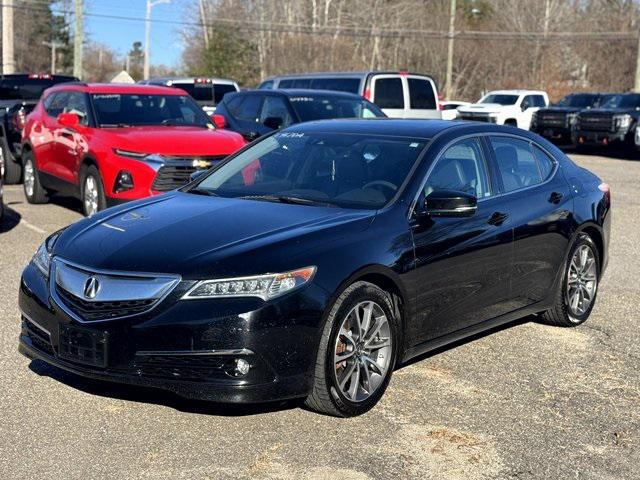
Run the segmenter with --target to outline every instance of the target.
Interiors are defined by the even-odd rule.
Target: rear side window
[[[430,82],[426,80],[417,78],[408,78],[408,83],[410,99],[410,108],[415,109],[436,109],[436,100],[432,86]]]
[[[248,121],[256,121],[258,117],[262,99],[262,97],[255,95],[248,95],[243,97],[237,97],[231,100],[227,105],[229,111],[232,116],[239,120]]]
[[[553,171],[555,163],[548,154],[536,145],[532,143],[532,148],[538,164],[540,171],[543,182],[548,179]]]
[[[541,183],[542,177],[537,161],[529,142],[509,137],[491,137],[490,142],[495,155],[505,192],[509,192]]]
[[[375,80],[375,97],[374,101],[380,108],[397,109],[404,109],[404,96],[401,78],[397,77],[395,78],[379,78]]]
[[[303,89],[310,88],[311,79],[289,79],[281,80],[279,84],[279,88],[286,89]]]
[[[314,89],[323,90],[342,91],[352,93],[359,93],[360,85],[360,78],[317,78],[310,81],[310,88]]]
[[[234,85],[230,84],[214,84],[213,90],[214,94],[214,100],[216,105],[221,102],[224,96],[228,93],[235,92],[237,91]]]

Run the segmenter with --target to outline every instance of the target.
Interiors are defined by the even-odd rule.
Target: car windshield
[[[518,95],[504,94],[489,94],[480,101],[480,103],[487,104],[513,105],[518,101]]]
[[[557,105],[561,107],[583,108],[587,108],[596,106],[598,102],[600,97],[598,95],[586,94],[577,94],[573,95],[569,95],[563,98]]]
[[[366,209],[378,209],[388,203],[397,193],[426,144],[426,140],[401,137],[396,138],[338,133],[310,133],[285,130],[266,138],[238,155],[188,190],[194,193],[228,197],[278,202]]]
[[[94,109],[98,124],[102,127],[145,126],[154,125],[177,126],[196,126],[206,128],[213,128],[210,119],[196,103],[189,97],[185,95],[136,94],[104,93],[91,95]]]
[[[353,98],[347,98],[338,96],[316,95],[303,95],[289,97],[292,106],[300,118],[302,122],[316,120],[342,118],[366,118],[385,117],[386,115],[375,105],[363,99]]]
[[[614,95],[601,106],[604,108],[612,108],[616,109],[625,108],[640,108],[640,94],[622,94],[618,95]]]

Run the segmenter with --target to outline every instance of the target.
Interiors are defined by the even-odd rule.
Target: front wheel
[[[345,290],[334,303],[328,316],[321,340],[316,362],[313,389],[305,403],[310,408],[319,412],[342,417],[360,415],[372,408],[381,398],[390,380],[395,365],[399,343],[399,326],[389,294],[369,282],[356,282]]]
[[[554,306],[543,314],[543,318],[547,323],[558,326],[571,327],[579,325],[587,320],[595,304],[596,297],[600,275],[600,259],[597,247],[589,235],[581,234],[574,243],[568,258],[560,290],[556,295]]]
[[[106,200],[104,192],[102,180],[98,169],[94,166],[90,166],[82,170],[81,195],[83,213],[87,218],[106,208]]]

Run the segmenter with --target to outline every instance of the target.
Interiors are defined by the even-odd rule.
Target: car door
[[[405,79],[408,92],[409,103],[405,118],[433,118],[438,119],[442,118],[442,114],[438,108],[436,91],[435,86],[429,78],[423,76],[411,75],[406,75]]]
[[[541,146],[528,140],[509,136],[491,135],[488,142],[491,147],[503,192],[502,198],[506,200],[505,206],[514,230],[514,254],[512,280],[513,304],[515,308],[526,307],[542,300],[549,294],[555,279],[563,264],[571,229],[572,194],[569,185],[558,168],[557,163]]]
[[[405,114],[405,107],[408,101],[405,97],[405,90],[402,78],[398,75],[394,74],[384,74],[374,76],[371,83],[371,95],[372,101],[380,107],[386,115],[392,118],[404,118]]]
[[[61,128],[57,120],[58,115],[63,112],[68,96],[68,92],[54,92],[50,94],[44,99],[43,108],[45,113],[40,120],[34,124],[30,137],[32,144],[38,170],[57,177],[61,177],[61,169],[56,157],[56,135],[59,128]]]
[[[530,129],[533,113],[539,110],[539,106],[536,106],[539,101],[535,98],[539,95],[527,95],[522,99],[521,107],[522,113],[519,118],[518,126],[523,129],[528,130]]]
[[[57,176],[70,183],[77,184],[79,180],[78,175],[79,165],[85,152],[86,146],[86,142],[82,134],[78,129],[58,125],[54,133],[54,154],[56,165]],[[82,92],[73,91],[68,93],[63,109],[63,113],[73,113],[79,116],[80,122],[80,126],[87,127],[89,123],[89,112],[86,94]]]
[[[471,217],[457,218],[434,217],[414,222],[412,226],[416,265],[410,275],[411,283],[416,294],[417,327],[419,331],[410,333],[422,342],[436,338],[493,318],[510,311],[510,282],[513,242],[512,221],[506,214],[503,200],[496,193],[496,185],[492,180],[485,150],[480,139],[473,137],[461,140],[446,148],[437,159],[426,178],[422,194],[426,195],[436,190],[453,190],[476,194],[478,201],[477,211]]]

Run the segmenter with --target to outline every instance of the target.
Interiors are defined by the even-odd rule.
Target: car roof
[[[488,94],[513,94],[517,95],[530,94],[535,94],[546,95],[546,92],[539,90],[516,89],[507,89],[503,90],[493,90],[486,93]]]
[[[48,89],[50,92],[62,90],[72,90],[95,94],[97,93],[108,94],[151,94],[174,95],[182,95],[186,94],[179,89],[163,86],[153,85],[106,83],[87,83],[67,83],[54,86]]]
[[[295,73],[271,76],[264,79],[266,81],[275,79],[294,78],[319,77],[363,77],[368,75],[385,74],[408,75],[416,75],[431,78],[431,75],[413,72],[401,71],[372,70],[370,71],[350,71],[328,72]]]
[[[200,76],[198,77],[190,77],[170,76],[165,77],[155,77],[138,83],[145,84],[151,84],[155,82],[162,83],[174,82],[187,83],[195,83],[195,79],[205,79],[210,80],[215,83],[235,84],[236,82],[233,80],[225,78]]]
[[[231,96],[251,94],[269,95],[278,94],[291,98],[291,97],[306,96],[328,96],[348,98],[363,100],[366,100],[360,95],[348,92],[328,90],[316,89],[258,89],[254,90],[250,90],[228,94],[231,98]]]

